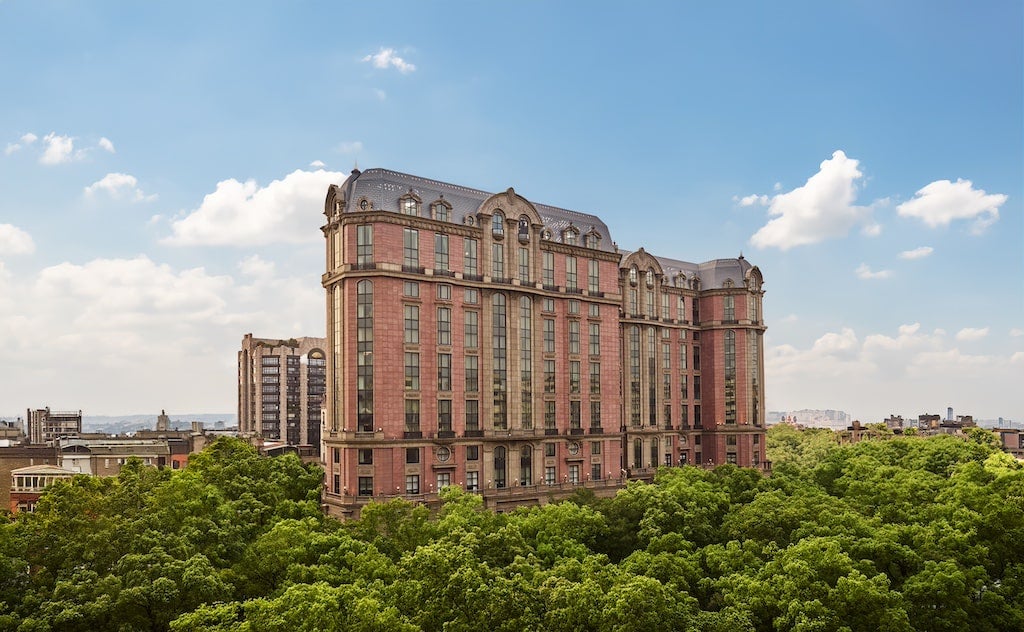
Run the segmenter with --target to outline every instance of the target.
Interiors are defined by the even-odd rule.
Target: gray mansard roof
[[[452,208],[452,223],[464,223],[465,217],[476,213],[481,204],[494,194],[487,192],[379,168],[373,168],[360,172],[356,171],[339,187],[344,194],[345,204],[344,212],[358,211],[358,201],[364,197],[372,203],[375,209],[399,211],[399,198],[411,191],[422,200],[424,212],[429,212],[429,205],[442,197]],[[614,246],[608,227],[601,219],[594,215],[531,202],[540,215],[545,227],[551,231],[550,241],[562,242],[563,230],[573,224],[581,236],[594,229],[600,236],[599,250],[614,252]]]
[[[685,276],[687,282],[695,276],[699,278],[702,289],[711,289],[723,287],[726,280],[730,278],[737,287],[742,286],[747,273],[753,267],[741,254],[738,258],[730,259],[718,259],[698,264],[659,256],[652,255],[661,267],[668,284],[672,284],[672,279],[681,274]],[[632,252],[620,251],[622,255],[621,261],[623,266]]]

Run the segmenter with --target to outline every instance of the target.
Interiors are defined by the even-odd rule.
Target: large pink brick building
[[[495,194],[381,169],[354,172],[341,186],[330,186],[325,205],[327,324],[327,376],[322,455],[325,471],[324,502],[330,513],[352,517],[368,500],[399,496],[433,503],[441,486],[457,485],[482,494],[488,506],[499,508],[558,499],[583,486],[608,495],[630,478],[649,478],[658,466],[735,464],[764,468],[762,277],[742,256],[698,264],[617,249],[605,224],[598,216],[533,203],[511,190]]]

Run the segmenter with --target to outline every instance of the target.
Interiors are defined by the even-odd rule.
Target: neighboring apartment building
[[[11,472],[8,509],[13,513],[34,511],[36,505],[45,487],[59,480],[67,480],[75,476],[76,472],[52,465],[34,465],[16,469]]]
[[[22,445],[20,446],[0,447],[0,508],[9,507],[11,498],[10,494],[11,490],[8,484],[12,480],[11,476],[13,472],[21,468],[43,465],[58,466],[60,461],[56,447],[39,445]]]
[[[343,185],[329,187],[325,207],[327,322],[327,388],[324,423],[325,504],[331,513],[352,516],[371,497],[401,496],[436,503],[436,490],[450,484],[482,493],[488,506],[499,508],[560,498],[583,486],[608,495],[630,478],[650,478],[658,466],[687,464],[768,467],[764,457],[762,277],[742,256],[698,264],[616,248],[606,224],[596,216],[530,202],[512,190],[496,194],[380,169],[353,172]]]
[[[30,444],[47,444],[61,437],[76,436],[82,432],[82,411],[52,411],[48,407],[44,409],[27,410],[26,417],[28,429],[28,440]]]
[[[138,457],[144,465],[158,467],[174,467],[169,440],[165,438],[157,439],[142,439],[131,437],[111,437],[107,438],[72,438],[58,440],[58,449],[61,467],[76,473],[81,473],[99,476],[116,476],[124,464],[132,457]]]
[[[245,334],[238,356],[238,421],[240,434],[282,441],[291,446],[310,446],[317,455],[320,449],[321,407],[326,385],[326,342],[324,338],[307,337],[285,340],[255,338],[250,334]]]

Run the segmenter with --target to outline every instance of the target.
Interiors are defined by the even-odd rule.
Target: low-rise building
[[[15,469],[11,473],[8,507],[12,513],[25,512],[32,512],[45,487],[59,480],[67,480],[74,476],[76,472],[53,465],[35,465]]]

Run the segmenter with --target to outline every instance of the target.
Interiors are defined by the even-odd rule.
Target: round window
[[[450,448],[443,446],[438,448],[436,454],[438,461],[442,462],[446,462],[450,459],[452,454]]]
[[[568,447],[569,453],[574,456],[580,453],[581,445],[577,442],[571,442]]]

